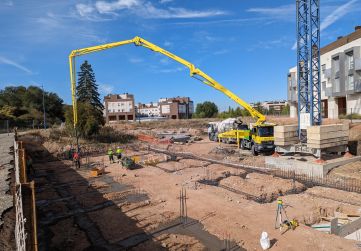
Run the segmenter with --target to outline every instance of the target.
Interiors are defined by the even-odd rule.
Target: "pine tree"
[[[91,104],[94,108],[100,112],[105,108],[100,100],[100,95],[98,91],[98,85],[96,84],[95,75],[90,64],[89,65],[87,60],[80,67],[81,72],[78,72],[78,84],[76,89],[77,91],[77,100],[80,102]]]

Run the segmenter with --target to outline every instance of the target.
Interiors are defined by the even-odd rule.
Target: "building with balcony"
[[[354,32],[343,37],[338,37],[338,39],[320,49],[320,62],[321,92],[322,116],[326,118],[337,118],[341,115],[352,114],[361,114],[361,26],[356,26]],[[297,87],[297,68],[294,67],[289,70],[287,77],[287,88],[288,102],[290,105],[290,117],[297,117],[297,102],[298,98]]]
[[[104,97],[104,116],[107,124],[108,123],[123,121],[134,121],[135,119],[135,114],[134,95],[126,93],[124,94],[111,94]]]
[[[275,112],[277,113],[281,112],[283,108],[287,105],[287,101],[285,100],[281,101],[267,101],[256,103],[250,103],[253,108],[258,107],[258,104],[266,110],[271,112]]]
[[[159,103],[158,101],[160,112],[160,116],[165,117],[172,119],[187,119],[191,118],[193,113],[194,113],[194,108],[193,101],[191,101],[189,97],[176,97],[174,98],[163,98],[159,99]]]

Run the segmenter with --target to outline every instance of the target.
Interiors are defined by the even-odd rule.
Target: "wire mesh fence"
[[[0,120],[0,133],[9,133],[13,131],[15,127],[19,131],[23,131],[35,129],[40,129],[44,128],[43,122],[35,120]]]
[[[337,177],[327,176],[325,177],[317,176],[311,173],[310,174],[298,173],[292,170],[284,169],[273,169],[271,173],[275,176],[281,178],[292,179],[300,182],[304,184],[309,187],[318,186],[333,188],[346,191],[351,192],[361,193],[361,181],[356,179],[341,177]]]

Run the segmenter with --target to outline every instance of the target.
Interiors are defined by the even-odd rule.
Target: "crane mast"
[[[296,0],[297,22],[297,71],[298,81],[297,85],[298,91],[298,133],[301,142],[306,142],[307,138],[306,132],[307,126],[317,125],[321,125],[322,121],[321,106],[320,72],[320,0]]]

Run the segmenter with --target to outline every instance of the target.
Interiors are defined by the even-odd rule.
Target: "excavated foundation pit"
[[[215,186],[243,196],[248,200],[252,200],[258,203],[269,203],[275,201],[280,196],[288,195],[293,194],[298,194],[304,192],[307,188],[303,185],[295,181],[282,179],[268,175],[256,173],[248,173],[245,177],[233,175],[229,174],[215,179],[203,179],[198,181],[199,183],[207,185]],[[273,184],[269,181],[272,179]],[[275,182],[278,185],[274,185]]]

